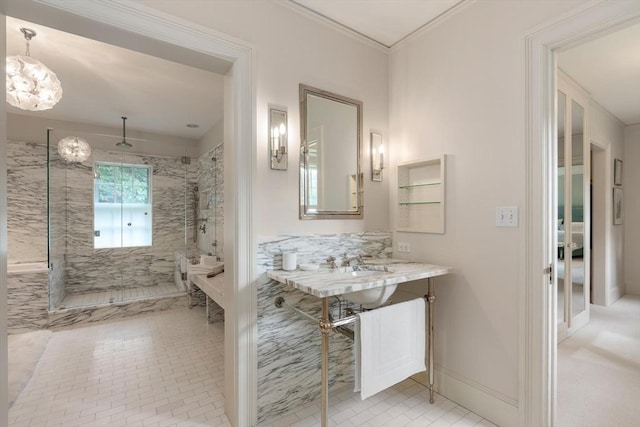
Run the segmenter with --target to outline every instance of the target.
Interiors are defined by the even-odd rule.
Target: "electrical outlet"
[[[410,244],[406,242],[399,242],[398,245],[398,252],[410,252]]]
[[[506,207],[496,207],[496,227],[518,227],[518,206],[510,206]]]

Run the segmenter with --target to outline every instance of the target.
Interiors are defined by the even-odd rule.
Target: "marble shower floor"
[[[62,303],[57,309],[103,305],[119,302],[153,298],[165,296],[184,295],[185,291],[177,288],[177,286],[172,284],[168,285],[163,285],[149,286],[130,289],[113,290],[101,292],[77,294],[67,294]]]

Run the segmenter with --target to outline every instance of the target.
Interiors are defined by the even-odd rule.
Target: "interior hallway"
[[[558,376],[557,427],[631,427],[640,426],[640,295],[626,295],[608,307],[592,305],[590,323],[560,344],[558,350]]]

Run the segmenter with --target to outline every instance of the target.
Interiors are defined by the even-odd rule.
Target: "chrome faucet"
[[[330,268],[334,269],[338,268],[338,265],[336,263],[336,258],[332,256],[329,256],[326,260],[329,264]]]
[[[353,257],[348,257],[346,253],[345,253],[344,257],[343,257],[341,266],[345,267],[350,266],[353,261],[356,261],[357,265],[364,265],[365,263],[362,255],[358,255]]]

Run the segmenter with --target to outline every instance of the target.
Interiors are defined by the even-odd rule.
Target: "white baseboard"
[[[621,297],[623,296],[625,292],[623,292],[622,288],[618,286],[617,286],[610,289],[609,294],[608,304],[606,305],[609,305],[616,301]]]
[[[518,405],[517,400],[510,398],[488,388],[467,378],[447,372],[440,368],[435,368],[435,390],[440,394],[500,427],[509,427],[518,425]],[[426,372],[413,376],[413,378],[422,384],[427,385],[427,377]]]

